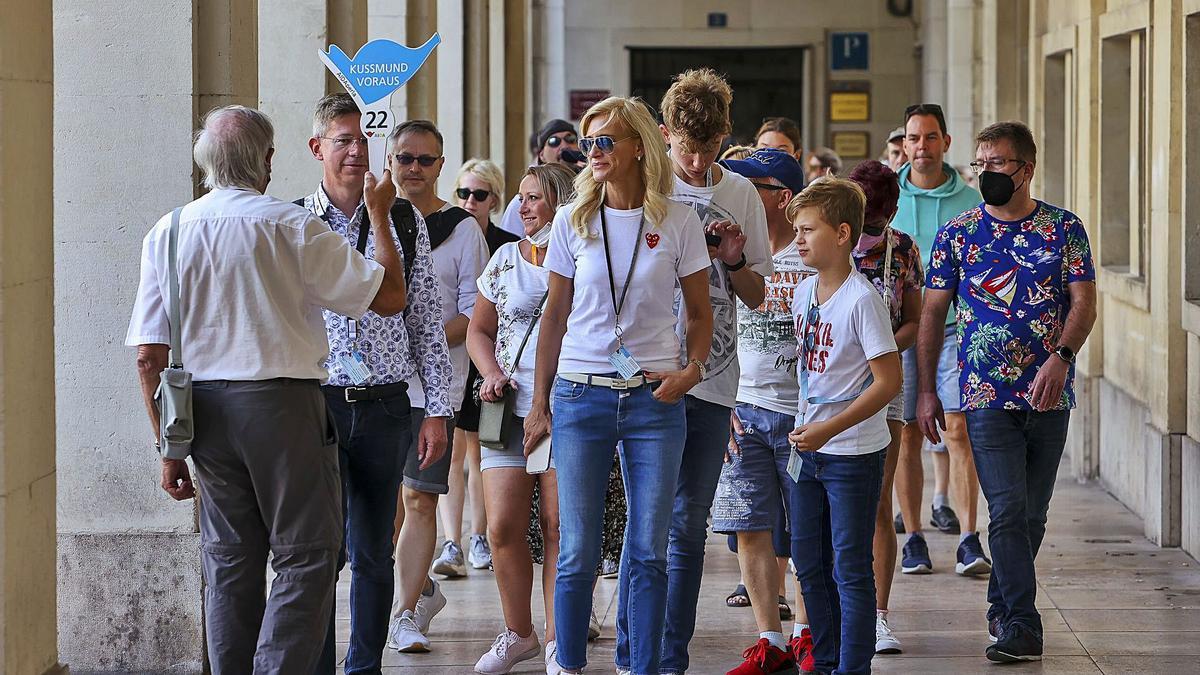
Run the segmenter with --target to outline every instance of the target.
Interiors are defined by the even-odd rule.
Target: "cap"
[[[770,148],[760,148],[747,158],[740,160],[728,160],[723,163],[729,170],[748,178],[774,178],[794,193],[798,193],[805,188],[804,172],[798,161],[790,154],[782,150]]]
[[[545,145],[547,139],[554,134],[565,132],[571,132],[576,133],[575,127],[568,121],[556,118],[548,121],[538,133],[537,137],[538,141],[537,146],[537,150],[541,150]]]
[[[905,133],[905,128],[903,126],[895,128],[887,137],[887,142],[890,143],[894,142],[898,140],[903,140]]]

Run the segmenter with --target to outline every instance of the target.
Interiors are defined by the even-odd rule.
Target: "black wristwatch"
[[[722,263],[729,272],[736,272],[745,267],[747,263],[747,259],[743,253],[739,261],[732,265],[727,264],[722,261]]]
[[[1055,349],[1054,354],[1056,355],[1068,364],[1073,364],[1076,359],[1076,354],[1071,348],[1065,345],[1061,345]]]

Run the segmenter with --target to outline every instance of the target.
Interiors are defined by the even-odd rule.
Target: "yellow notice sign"
[[[832,122],[850,122],[869,121],[870,115],[870,97],[868,92],[831,92],[829,102],[829,117]]]
[[[840,156],[844,158],[864,158],[868,156],[869,148],[869,136],[867,132],[854,131],[832,132],[832,149]]]

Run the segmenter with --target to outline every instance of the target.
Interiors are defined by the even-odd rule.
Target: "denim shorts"
[[[945,413],[956,413],[961,411],[961,400],[959,387],[958,344],[956,326],[950,324],[946,329],[942,350],[939,359],[936,380],[936,391]],[[917,377],[916,346],[902,352],[903,384],[902,388],[903,404],[903,417],[905,422],[916,421],[917,393]]]
[[[480,466],[481,470],[500,468],[514,468],[525,469],[527,465],[527,458],[524,453],[524,418],[513,415],[509,435],[505,440],[505,448],[497,449],[481,446],[481,457]],[[552,471],[555,467],[554,460],[552,452],[549,466]]]
[[[785,511],[786,493],[796,486],[787,474],[790,447],[787,436],[795,427],[795,414],[776,412],[753,404],[738,404],[734,412],[742,422],[744,433],[735,437],[741,453],[732,454],[722,468],[713,505],[713,531],[720,533],[728,533],[772,530]]]

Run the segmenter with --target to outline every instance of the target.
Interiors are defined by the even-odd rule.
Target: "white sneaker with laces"
[[[588,630],[588,640],[591,641],[598,639],[601,634],[601,625],[593,609],[590,615]]]
[[[888,624],[886,614],[877,612],[875,654],[893,654],[902,653],[901,644]]]
[[[545,662],[547,675],[559,675],[563,671],[557,662],[557,647],[556,640],[549,640],[545,646]]]
[[[428,634],[432,619],[447,605],[447,600],[441,589],[438,581],[429,578],[431,587],[428,594],[424,591],[419,595],[414,612],[414,620],[419,630],[424,634]]]
[[[387,647],[405,653],[421,653],[429,651],[430,642],[419,629],[416,624],[411,610],[405,610],[401,617],[392,619],[389,626]]]
[[[440,556],[433,562],[432,571],[448,578],[453,578],[466,576],[467,572],[461,548],[456,542],[448,540],[444,542]]]
[[[490,567],[492,563],[492,556],[489,544],[485,535],[475,534],[470,536],[470,542],[468,554],[468,561],[473,568],[478,569],[486,569]]]
[[[475,665],[474,672],[486,675],[502,675],[510,672],[514,665],[520,662],[537,656],[540,651],[540,643],[535,631],[531,631],[530,635],[526,637],[520,637],[516,632],[506,628],[502,633],[498,635],[488,652],[481,656]]]

